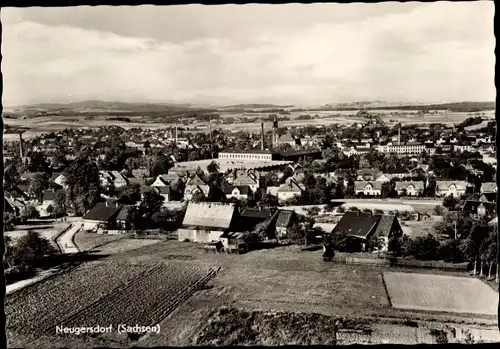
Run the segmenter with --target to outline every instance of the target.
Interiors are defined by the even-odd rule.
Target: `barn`
[[[219,240],[223,233],[229,230],[235,220],[236,212],[236,207],[234,203],[204,202],[197,203],[189,202],[181,228],[178,231],[178,240],[205,243]]]

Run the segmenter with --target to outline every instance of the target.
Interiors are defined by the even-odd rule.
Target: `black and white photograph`
[[[7,348],[179,347],[386,344],[499,344],[499,251],[498,247],[494,1],[432,2],[332,3],[30,7],[1,7],[1,47],[3,147],[3,225],[6,333]]]

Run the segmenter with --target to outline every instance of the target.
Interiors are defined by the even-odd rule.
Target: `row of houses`
[[[436,190],[435,195],[439,197],[452,196],[456,198],[466,194],[469,183],[465,181],[436,181]],[[418,196],[422,194],[424,190],[424,181],[395,181],[395,191],[401,196]],[[354,181],[356,195],[375,196],[380,196],[382,193],[382,186],[384,182],[380,181]],[[481,194],[488,194],[492,193],[496,195],[497,190],[497,186],[496,182],[487,182],[482,184],[481,190]]]

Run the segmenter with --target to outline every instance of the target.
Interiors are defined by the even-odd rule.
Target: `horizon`
[[[493,29],[494,4],[488,2],[436,3],[238,5],[138,6],[134,7],[88,6],[61,8],[4,8],[1,12],[3,27],[3,43],[4,107],[9,108],[46,103],[68,104],[93,100],[107,102],[225,106],[241,104],[264,104],[306,106],[318,106],[326,104],[378,101],[406,104],[431,104],[479,101],[496,101],[496,89],[494,84],[495,40]]]

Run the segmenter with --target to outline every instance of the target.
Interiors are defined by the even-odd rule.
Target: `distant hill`
[[[113,102],[93,100],[85,101],[68,103],[44,103],[21,106],[16,108],[16,111],[27,110],[38,110],[53,111],[57,110],[90,111],[100,110],[105,111],[113,110],[120,111],[157,111],[162,110],[169,111],[183,109],[188,109],[191,105],[181,104],[151,103],[139,103]]]
[[[492,110],[496,109],[496,102],[459,102],[435,104],[416,103],[412,104],[396,102],[370,101],[361,101],[361,102],[326,104],[320,109],[333,110],[352,110],[365,109],[369,110],[378,109],[389,110],[393,109],[412,110],[448,110],[458,112],[473,112],[487,110]]]
[[[269,109],[274,108],[272,109],[279,108],[286,108],[295,107],[292,105],[288,105],[282,106],[284,105],[264,104],[239,104],[237,105],[231,105],[218,108],[221,109]]]

